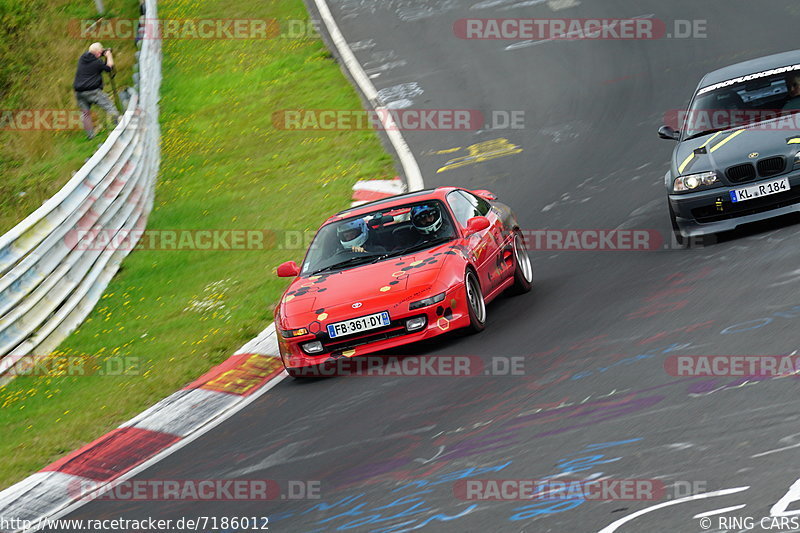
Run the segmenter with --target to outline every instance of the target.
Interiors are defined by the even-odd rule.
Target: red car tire
[[[511,288],[512,294],[521,294],[529,292],[532,287],[532,280],[533,276],[532,267],[532,263],[528,254],[523,235],[518,230],[514,232],[514,239],[513,246],[515,266],[514,279],[514,283]]]
[[[473,269],[469,268],[466,271],[464,284],[467,297],[467,303],[470,322],[468,327],[468,331],[475,333],[483,331],[486,325],[486,306],[483,294],[478,277]]]

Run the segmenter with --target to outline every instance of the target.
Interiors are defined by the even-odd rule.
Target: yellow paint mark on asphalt
[[[522,148],[513,144],[504,138],[501,138],[474,144],[467,147],[468,155],[449,160],[444,166],[437,170],[437,173],[474,164],[512,155],[522,152]]]

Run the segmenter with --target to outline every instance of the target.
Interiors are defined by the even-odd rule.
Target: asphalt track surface
[[[799,477],[798,381],[788,378],[743,382],[734,378],[675,378],[665,372],[664,361],[671,355],[789,354],[796,350],[800,320],[800,225],[791,218],[738,231],[700,249],[596,252],[547,250],[533,252],[535,287],[529,295],[501,298],[488,307],[488,328],[478,336],[453,335],[401,352],[412,355],[473,355],[491,366],[493,357],[524,357],[524,375],[460,377],[367,377],[283,382],[230,420],[138,475],[137,479],[226,479],[319,480],[321,499],[223,502],[91,502],[72,513],[68,519],[270,516],[270,531],[471,531],[596,532],[640,510],[650,510],[617,528],[621,532],[760,531],[764,528],[721,528],[701,529],[696,514],[745,505],[722,515],[763,518]],[[436,109],[525,110],[525,129],[460,132],[406,132],[406,139],[418,159],[428,187],[447,184],[490,189],[515,208],[525,229],[646,229],[669,233],[663,178],[673,145],[654,134],[667,110],[684,107],[702,74],[724,65],[798,47],[800,8],[795,2],[685,1],[524,2],[512,0],[334,0],[330,6],[348,40],[379,90],[416,82],[410,94],[414,107]],[[672,26],[674,19],[707,20],[707,38],[618,41],[551,41],[506,48],[515,41],[466,41],[453,36],[453,21],[467,17],[631,17],[653,16]],[[681,496],[688,482],[700,493],[742,489],[689,501],[465,501],[454,496],[454,479],[538,479],[554,476],[569,479],[658,479],[669,485],[670,496]],[[468,152],[434,153],[503,138],[522,152],[438,172],[447,162]]]

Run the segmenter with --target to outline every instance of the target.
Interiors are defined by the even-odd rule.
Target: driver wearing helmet
[[[363,253],[375,253],[386,252],[385,248],[373,242],[370,238],[369,228],[364,219],[355,219],[341,224],[337,229],[337,234],[342,247],[346,250]]]
[[[412,226],[416,229],[423,241],[432,240],[444,236],[449,233],[449,228],[446,224],[439,207],[435,204],[424,204],[415,206],[411,210],[410,218]]]

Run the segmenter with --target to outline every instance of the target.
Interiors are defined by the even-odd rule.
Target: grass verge
[[[163,158],[155,208],[148,225],[149,229],[225,229],[313,231],[329,214],[348,206],[354,181],[393,176],[393,164],[373,131],[296,131],[277,129],[272,124],[272,112],[284,109],[361,109],[360,100],[321,41],[315,38],[290,39],[278,38],[263,40],[165,40],[162,97]],[[257,334],[272,320],[272,309],[286,283],[273,275],[276,265],[285,260],[300,260],[305,250],[272,248],[241,251],[137,251],[131,254],[86,323],[59,348],[59,355],[138,362],[138,368],[123,376],[60,376],[20,377],[0,391],[0,425],[4,437],[0,442],[0,486],[6,487],[72,450],[96,438],[191,381]],[[301,0],[161,0],[161,18],[278,19],[283,26],[288,21],[309,19]]]

